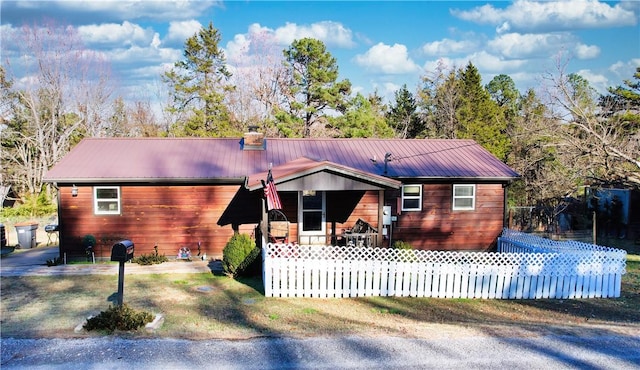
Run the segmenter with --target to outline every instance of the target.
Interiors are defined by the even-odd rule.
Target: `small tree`
[[[226,245],[223,250],[223,268],[226,274],[230,276],[237,276],[241,271],[241,266],[248,265],[245,261],[252,253],[256,248],[255,242],[246,234],[237,233],[233,235]]]

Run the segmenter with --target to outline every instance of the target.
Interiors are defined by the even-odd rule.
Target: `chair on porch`
[[[268,218],[268,237],[270,243],[288,243],[290,223],[282,211],[274,209],[269,211]]]
[[[352,228],[348,230],[343,234],[344,242],[346,246],[369,247],[375,247],[377,243],[377,229],[372,227],[369,223],[361,219],[358,219]]]

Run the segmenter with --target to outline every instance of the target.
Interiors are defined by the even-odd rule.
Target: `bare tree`
[[[272,123],[274,116],[274,110],[279,107],[284,93],[285,70],[282,64],[283,57],[281,51],[265,31],[257,33],[251,33],[244,46],[229,60],[234,69],[234,74],[232,79],[235,89],[227,95],[229,108],[235,119],[245,126],[254,125],[260,125],[268,136],[278,136],[277,128]]]
[[[603,107],[598,105],[599,95],[588,83],[585,79],[576,74],[569,74],[565,72],[566,63],[558,62],[556,74],[546,74],[549,106],[553,108],[556,118],[556,133],[563,138],[563,145],[559,148],[571,157],[571,162],[580,173],[582,177],[594,178],[600,181],[609,183],[620,182],[640,187],[640,149],[638,145],[638,131],[628,127],[626,122],[604,113],[610,111],[610,107]]]
[[[457,110],[461,100],[461,95],[455,67],[450,69],[441,61],[439,61],[436,70],[426,74],[422,77],[423,87],[418,93],[418,102],[422,110],[423,119],[426,125],[427,136],[434,138],[456,138],[456,134],[458,126]]]
[[[13,168],[9,181],[23,190],[35,195],[42,190],[44,174],[68,151],[73,143],[83,136],[100,134],[107,121],[107,104],[112,90],[109,84],[109,70],[106,63],[96,54],[84,49],[79,36],[74,28],[49,23],[43,25],[26,26],[10,35],[19,44],[21,59],[21,70],[25,72],[20,85],[13,87],[3,86],[3,94],[12,94],[16,97],[15,106],[10,117],[5,118],[7,127],[2,132],[3,144],[2,168]],[[7,72],[12,67],[7,64]]]

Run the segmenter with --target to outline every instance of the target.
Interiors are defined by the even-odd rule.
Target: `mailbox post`
[[[119,261],[118,293],[117,302],[118,306],[123,306],[124,276],[124,264],[133,258],[134,250],[134,243],[129,240],[124,240],[120,242],[113,245],[111,255],[111,261]]]

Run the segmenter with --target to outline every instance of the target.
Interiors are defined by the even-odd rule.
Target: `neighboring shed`
[[[0,197],[1,203],[3,208],[7,207],[8,208],[13,207],[18,199],[18,197],[11,186],[0,186]]]
[[[172,256],[183,246],[189,247],[195,256],[200,241],[201,252],[219,259],[225,245],[234,232],[253,234],[258,230],[266,230],[263,182],[271,169],[290,229],[287,240],[304,244],[335,244],[360,220],[367,222],[376,233],[373,244],[385,247],[399,239],[423,249],[485,250],[491,248],[504,225],[506,186],[519,175],[472,140],[396,139],[304,139],[264,138],[258,133],[248,133],[244,139],[167,138],[128,138],[84,139],[45,175],[45,181],[55,184],[59,191],[60,252],[71,256],[84,254],[80,241],[85,234],[93,234],[99,242],[94,251],[101,257],[108,256],[112,244],[122,239],[131,239],[136,244],[136,254],[153,252],[156,245],[161,253]]]

